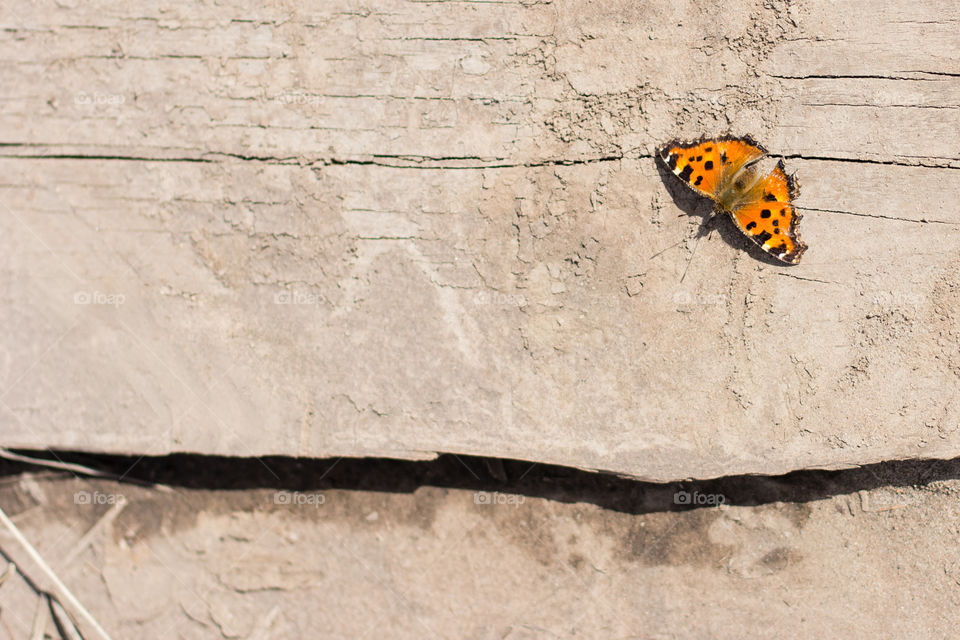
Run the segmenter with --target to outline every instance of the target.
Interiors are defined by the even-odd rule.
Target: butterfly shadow
[[[721,212],[714,217],[715,208],[712,201],[707,197],[700,195],[681,182],[681,180],[660,161],[654,159],[660,177],[675,205],[688,216],[701,216],[703,221],[697,235],[699,237],[709,235],[711,231],[716,230],[719,236],[732,247],[745,252],[758,261],[773,266],[789,266],[767,253],[739,230],[729,216]]]

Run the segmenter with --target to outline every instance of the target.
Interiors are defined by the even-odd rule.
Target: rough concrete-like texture
[[[428,457],[449,451],[543,461],[661,480],[856,465],[885,459],[960,456],[960,155],[960,39],[956,4],[897,0],[854,11],[844,2],[406,2],[289,4],[11,3],[4,4],[0,168],[0,325],[0,419],[4,446],[146,453],[188,451],[232,455]],[[665,140],[727,131],[752,134],[801,174],[807,254],[798,268],[771,264],[723,219],[690,260],[694,239],[709,207],[657,170],[652,151]]]

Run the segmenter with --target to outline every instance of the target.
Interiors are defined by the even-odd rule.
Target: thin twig
[[[30,640],[43,640],[46,633],[47,626],[51,622],[48,602],[46,594],[41,594],[37,601],[37,608],[34,617],[31,631]]]
[[[68,566],[89,546],[95,536],[110,523],[114,520],[125,507],[127,503],[125,499],[117,502],[84,534],[63,560],[62,565]]]
[[[10,626],[7,621],[2,614],[2,609],[0,609],[0,622],[2,622],[4,628],[9,636],[10,640],[15,640],[14,634]]]
[[[89,476],[126,482],[126,483],[149,487],[166,492],[174,492],[170,486],[132,478],[126,478],[113,473],[103,471],[90,467],[74,463],[69,463],[57,460],[51,460],[27,456],[13,452],[8,449],[0,447],[0,458],[70,472],[76,475]]]
[[[55,591],[54,595],[61,601],[68,604],[71,612],[78,616],[104,640],[110,640],[110,636],[89,612],[79,601],[59,578],[49,565],[45,562],[38,552],[24,536],[3,510],[0,507],[0,522],[13,536],[27,554],[38,566],[52,584]]]
[[[71,616],[57,599],[49,597],[48,602],[50,610],[59,634],[63,640],[84,640],[83,636],[77,628],[75,623]]]
[[[13,461],[22,462],[34,465],[69,471],[76,474],[88,476],[103,477],[111,477],[111,474],[78,464],[64,462],[31,457],[15,453],[5,448],[0,448],[0,458],[4,458]]]
[[[656,253],[647,259],[651,260],[661,255],[667,251],[671,249],[680,245],[684,241],[680,241],[673,244]]]
[[[9,562],[4,572],[0,577],[0,587],[16,572],[17,568],[16,564],[12,562]]]

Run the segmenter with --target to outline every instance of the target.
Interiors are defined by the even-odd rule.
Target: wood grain
[[[5,446],[152,453],[183,451],[246,456],[263,455],[428,457],[450,451],[557,463],[659,480],[859,465],[884,459],[960,456],[960,212],[960,59],[960,8],[901,0],[858,13],[839,2],[397,2],[181,5],[48,3],[4,5],[0,158],[0,249],[3,286],[0,401]],[[709,207],[657,167],[652,151],[665,140],[721,133],[752,134],[801,176],[802,237],[811,246],[798,268],[771,264],[724,219],[691,252]]]

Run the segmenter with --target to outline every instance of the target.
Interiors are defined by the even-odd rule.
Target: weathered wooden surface
[[[631,2],[419,2],[173,5],[62,2],[4,5],[0,171],[0,252],[2,259],[0,410],[4,446],[73,448],[106,451],[423,457],[442,451],[514,457],[665,479],[852,465],[892,458],[960,455],[960,34],[960,6],[903,0],[854,9],[842,2]],[[798,268],[770,264],[723,219],[698,249],[681,284],[707,204],[684,192],[656,167],[652,150],[665,140],[726,131],[752,134],[800,173],[807,254]]]

